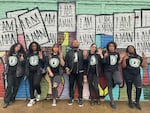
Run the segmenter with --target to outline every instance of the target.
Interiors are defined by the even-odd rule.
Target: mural
[[[89,14],[87,13],[77,14],[77,8],[79,12],[80,8],[76,6],[76,2],[58,2],[56,5],[58,10],[54,10],[49,7],[48,6],[46,10],[33,5],[29,3],[29,9],[21,9],[17,8],[13,10],[9,9],[2,13],[6,13],[6,17],[0,18],[0,97],[3,97],[7,83],[4,71],[5,67],[5,57],[11,45],[17,42],[21,42],[26,50],[29,44],[33,41],[38,42],[42,47],[45,52],[48,52],[54,43],[59,42],[62,46],[62,50],[65,56],[73,39],[78,39],[80,43],[80,49],[89,49],[90,45],[95,42],[99,48],[105,50],[107,42],[114,40],[117,44],[120,51],[128,46],[127,45],[131,44],[135,46],[139,55],[144,50],[149,62],[150,52],[150,26],[149,22],[150,16],[150,9],[137,9],[130,12],[116,12],[109,14],[103,14],[97,13]],[[143,89],[142,93],[141,100],[150,100],[150,64],[147,69],[141,69],[141,75],[143,82]],[[127,100],[126,90],[126,86],[122,82],[121,86],[116,86],[113,90],[115,100]],[[23,79],[20,86],[17,96],[17,98],[29,98],[29,87],[28,80]],[[109,99],[108,94],[108,88],[107,90],[105,75],[102,74],[99,79],[100,83],[99,85],[100,93],[101,97],[107,100]],[[42,98],[45,99],[48,91],[49,84],[44,77],[41,82],[42,92]],[[64,89],[60,98],[69,98],[68,83],[68,76],[64,73],[65,82]],[[83,96],[84,99],[88,99],[89,95],[88,87],[88,83],[84,83]],[[78,93],[75,93],[76,98]],[[135,96],[134,92],[132,96]]]

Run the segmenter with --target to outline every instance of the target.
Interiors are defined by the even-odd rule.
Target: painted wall
[[[1,49],[0,55],[4,62],[5,60],[5,51],[17,40],[22,43],[25,47],[30,43],[29,39],[32,41],[31,34],[37,30],[41,30],[46,35],[39,34],[34,36],[34,40],[38,41],[41,45],[50,41],[48,44],[44,44],[44,46],[50,46],[57,41],[57,33],[60,33],[64,35],[64,40],[61,42],[64,55],[68,49],[68,46],[75,37],[80,41],[82,48],[88,49],[91,43],[96,42],[98,47],[105,48],[106,44],[111,40],[115,40],[120,48],[125,48],[129,44],[134,44],[138,50],[140,55],[141,50],[145,50],[147,56],[150,57],[148,48],[150,48],[149,28],[150,10],[144,10],[150,8],[150,0],[145,0],[141,1],[141,0],[103,0],[77,0],[75,6],[76,11],[73,6],[64,8],[63,5],[59,7],[57,2],[68,2],[69,0],[52,0],[40,0],[42,1],[35,0],[29,1],[31,0],[0,0],[0,36],[1,34],[0,41]],[[149,69],[141,70],[141,75],[143,82],[143,89],[141,99],[144,100],[150,100],[150,80],[150,64],[148,68]],[[113,92],[116,100],[127,100],[126,87],[123,83],[122,86],[116,86]],[[22,80],[21,86],[20,86],[17,97],[20,98],[29,98],[29,85],[27,80]],[[4,84],[7,85],[5,78],[3,77],[4,67],[2,60],[1,59],[0,66],[0,97],[3,97],[4,93]],[[107,87],[105,83],[105,77],[101,75],[100,82],[100,95],[105,97],[106,100],[109,99],[107,94],[108,92]],[[47,93],[48,87],[47,81],[43,78],[41,83],[42,91],[42,98],[44,99]],[[68,76],[64,74],[65,82],[65,86],[61,98],[68,98]],[[86,100],[89,97],[88,84],[84,84],[84,90],[83,96]],[[8,36],[13,31],[13,38]],[[48,18],[46,15],[50,14],[52,16]],[[16,17],[11,19],[9,19],[10,17]],[[2,34],[5,38],[2,39]],[[28,17],[27,21],[24,20]],[[4,22],[6,24],[1,24]],[[74,16],[77,14],[77,17]],[[29,18],[33,17],[34,19]],[[67,12],[71,10],[71,12]],[[40,39],[38,38],[43,37]],[[143,42],[145,43],[138,43]],[[7,35],[4,35],[6,33]],[[148,60],[149,63],[149,57]]]

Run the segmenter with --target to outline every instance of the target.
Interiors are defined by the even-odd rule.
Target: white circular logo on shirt
[[[57,58],[50,58],[49,62],[50,66],[54,68],[58,67],[59,63],[59,59]]]
[[[29,59],[29,61],[30,65],[34,66],[38,65],[39,61],[39,59],[37,55],[33,55],[35,56],[31,56]]]
[[[117,55],[110,55],[110,65],[116,65],[117,61]]]
[[[96,65],[96,59],[94,55],[92,57],[91,55],[90,64],[91,65]]]
[[[74,62],[78,62],[78,53],[76,51],[74,54]]]
[[[140,66],[141,61],[139,59],[135,58],[131,58],[130,60],[129,58],[129,65],[132,67],[136,68]]]
[[[15,66],[18,62],[18,60],[16,56],[9,56],[9,60],[8,58],[9,62],[10,67],[11,66]]]

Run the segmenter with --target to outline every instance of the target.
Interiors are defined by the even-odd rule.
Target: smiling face
[[[90,48],[91,53],[95,53],[97,48],[96,44],[92,44]]]
[[[54,53],[58,53],[59,51],[59,45],[55,44],[52,49]]]
[[[21,47],[20,43],[19,45],[18,43],[15,47],[15,53],[18,53],[20,51]]]
[[[74,48],[78,48],[79,46],[79,42],[76,40],[75,39],[72,43],[72,47]]]
[[[130,53],[128,54],[135,54],[135,48],[132,46],[128,46],[127,50],[128,49],[127,51]]]
[[[115,50],[115,45],[111,43],[110,43],[108,48],[110,52],[114,52]]]
[[[37,44],[35,43],[33,43],[31,47],[33,51],[37,51]]]

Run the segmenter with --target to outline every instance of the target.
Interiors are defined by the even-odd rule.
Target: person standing
[[[121,64],[122,58],[120,58],[120,56],[118,52],[116,52],[117,45],[116,44],[116,43],[111,41],[111,43],[110,41],[107,45],[107,51],[104,55],[104,73],[106,77],[108,89],[108,93],[110,98],[110,106],[115,109],[116,107],[116,105],[114,101],[112,90],[115,85],[118,84],[120,85],[122,81],[121,76],[119,73],[118,69],[118,65],[120,62]]]
[[[79,42],[76,40],[75,39],[72,43],[72,49],[67,52],[65,59],[65,66],[66,74],[69,75],[69,94],[70,98],[68,102],[68,105],[72,105],[74,101],[74,90],[75,82],[77,83],[78,87],[78,103],[79,107],[82,107],[83,105],[82,97],[83,91],[82,93],[83,89],[83,75],[85,74],[84,57],[85,56],[83,51],[79,49]]]
[[[140,56],[136,53],[136,48],[135,50],[134,46],[130,45],[126,48],[126,55],[123,59],[122,65],[123,69],[123,73],[127,88],[128,104],[129,107],[132,108],[133,108],[135,104],[135,107],[140,110],[141,110],[140,101],[139,103],[141,94],[142,86],[142,82],[140,73],[140,69],[141,65],[143,67],[147,66],[146,58],[144,52],[142,53],[142,57]],[[136,89],[136,95],[135,102],[132,101],[132,87],[133,83]]]
[[[26,68],[26,76],[28,77],[30,88],[30,100],[28,104],[26,105],[29,107],[33,106],[34,103],[35,105],[35,94],[34,96],[35,91],[37,92],[36,99],[36,101],[39,101],[40,99],[41,89],[40,84],[42,77],[42,69],[44,68],[45,62],[45,58],[41,50],[40,46],[37,42],[33,42],[29,45],[29,49],[27,57]]]
[[[8,106],[9,105],[15,102],[16,95],[22,79],[24,73],[25,63],[25,52],[23,46],[19,43],[15,43],[17,44],[12,45],[9,52],[7,59],[7,66],[5,71],[7,76],[7,85],[8,83],[6,90],[4,98],[4,103],[3,108],[7,108]]]
[[[57,93],[57,88],[61,81],[61,77],[63,76],[63,67],[65,63],[63,59],[63,55],[59,50],[59,44],[54,44],[52,48],[52,53],[53,54],[49,55],[48,63],[47,61],[48,65],[47,63],[47,70],[49,75],[51,79],[52,87],[52,91],[53,101],[52,106],[56,106],[56,100],[58,92]]]
[[[86,73],[88,80],[89,85],[90,97],[91,101],[90,102],[91,105],[94,105],[94,93],[93,91],[95,90],[96,94],[97,103],[99,106],[100,102],[100,97],[98,85],[99,85],[99,76],[101,72],[101,68],[103,56],[102,51],[101,49],[97,49],[97,47],[95,43],[93,43],[90,48],[89,54],[87,58],[87,75]],[[94,90],[93,89],[94,87]]]

